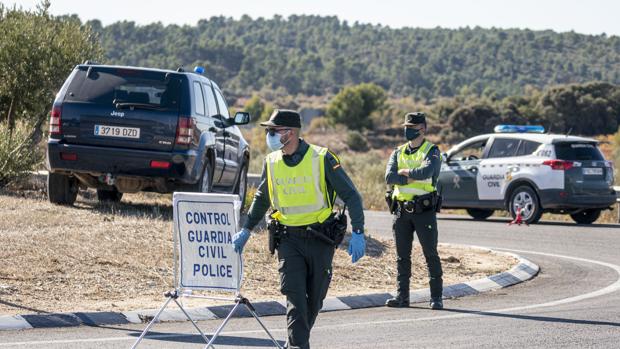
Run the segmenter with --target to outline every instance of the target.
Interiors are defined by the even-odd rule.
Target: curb
[[[70,327],[84,325],[89,326],[135,324],[150,322],[158,309],[143,310],[123,312],[87,312],[44,314],[14,315],[0,316],[0,330],[20,330],[38,328]],[[444,287],[443,298],[455,298],[479,294],[511,286],[531,279],[538,274],[540,269],[538,265],[518,255],[512,253],[495,251],[485,248],[470,246],[477,249],[481,249],[495,253],[509,255],[519,260],[518,264],[507,271],[476,280],[451,285]],[[389,293],[375,293],[362,295],[335,297],[326,298],[321,312],[326,312],[384,306],[386,300],[394,296]],[[205,320],[224,319],[234,305],[224,305],[185,309],[195,321]],[[286,315],[286,302],[270,301],[252,303],[259,316]],[[159,321],[163,322],[187,320],[180,309],[175,309],[172,305],[161,314]],[[420,303],[427,302],[430,296],[430,292],[427,288],[413,291],[409,294],[411,303]],[[252,316],[244,307],[240,307],[232,317],[238,318]]]

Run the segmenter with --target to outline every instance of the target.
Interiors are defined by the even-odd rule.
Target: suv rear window
[[[80,67],[76,73],[68,88],[65,100],[71,102],[86,102],[104,105],[110,105],[119,103],[147,105],[164,109],[178,109],[179,103],[180,79],[172,77],[166,78],[167,73],[162,72],[114,68]]]
[[[604,157],[603,156],[594,143],[585,143],[565,142],[556,144],[555,145],[555,150],[557,159],[575,161],[584,160],[603,161]]]

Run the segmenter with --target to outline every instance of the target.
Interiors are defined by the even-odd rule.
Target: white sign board
[[[240,254],[235,252],[232,237],[238,230],[241,203],[237,195],[175,192],[173,196],[173,205],[175,245],[178,250],[178,264],[176,270],[178,277],[178,287],[185,289],[209,289],[227,291],[239,291],[242,279],[242,262]]]

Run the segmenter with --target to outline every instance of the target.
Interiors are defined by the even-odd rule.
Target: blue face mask
[[[266,138],[266,143],[268,148],[272,151],[276,151],[282,149],[288,142],[284,143],[283,144],[281,140],[282,136],[279,132],[274,132],[272,136],[270,133],[267,133]]]
[[[412,128],[406,127],[404,132],[405,134],[405,138],[409,141],[413,140],[419,137],[420,135],[420,130],[419,130]]]

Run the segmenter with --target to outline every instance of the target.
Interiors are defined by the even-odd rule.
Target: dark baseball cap
[[[405,116],[405,122],[402,124],[405,126],[410,126],[416,124],[426,124],[426,118],[425,113],[419,112],[415,112],[411,113],[407,113]]]
[[[301,118],[299,113],[295,111],[291,110],[279,109],[275,109],[271,115],[268,121],[260,123],[260,125],[266,127],[283,126],[295,128],[301,128]]]

